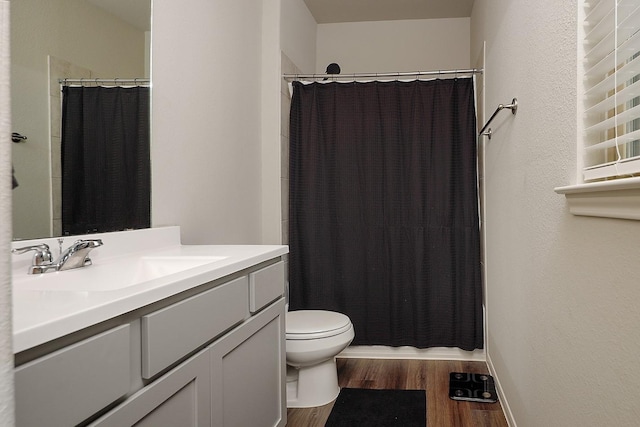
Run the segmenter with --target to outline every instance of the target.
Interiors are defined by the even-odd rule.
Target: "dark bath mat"
[[[494,380],[492,376],[487,374],[480,374],[452,372],[450,375],[450,386],[449,395],[451,399],[487,403],[493,403],[497,402],[497,395]]]
[[[387,390],[342,388],[326,423],[324,427],[351,427],[355,426],[374,427],[400,426],[405,427],[426,427],[426,390]]]

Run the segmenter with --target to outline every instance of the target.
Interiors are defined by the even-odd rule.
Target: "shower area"
[[[346,313],[352,320],[356,333],[352,348],[346,351],[407,352],[417,357],[444,348],[483,352],[484,340],[482,237],[483,164],[482,141],[477,132],[483,122],[482,93],[482,73],[472,69],[464,73],[427,72],[423,75],[357,76],[348,83],[334,81],[304,84],[291,77],[294,94],[284,78],[282,88],[282,242],[290,245],[289,272],[291,309],[325,309]],[[283,53],[281,70],[285,76],[301,73]],[[475,65],[481,70],[484,61],[480,60]]]

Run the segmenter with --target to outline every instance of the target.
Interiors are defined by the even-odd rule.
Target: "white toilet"
[[[286,312],[287,408],[304,408],[322,406],[334,400],[338,396],[339,390],[335,357],[350,344],[354,337],[354,329],[348,316],[337,312],[318,310],[301,310]]]

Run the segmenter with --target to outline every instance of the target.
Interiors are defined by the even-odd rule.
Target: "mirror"
[[[150,44],[151,0],[20,0],[11,2],[11,86],[12,130],[28,138],[12,145],[12,163],[18,186],[12,192],[14,240],[59,236],[61,228],[61,177],[60,144],[61,101],[59,78],[150,78]]]

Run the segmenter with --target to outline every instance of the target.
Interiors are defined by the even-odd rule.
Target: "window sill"
[[[636,177],[617,180],[582,184],[554,188],[557,194],[564,194],[568,203],[570,212],[575,215],[640,220],[640,177]]]

